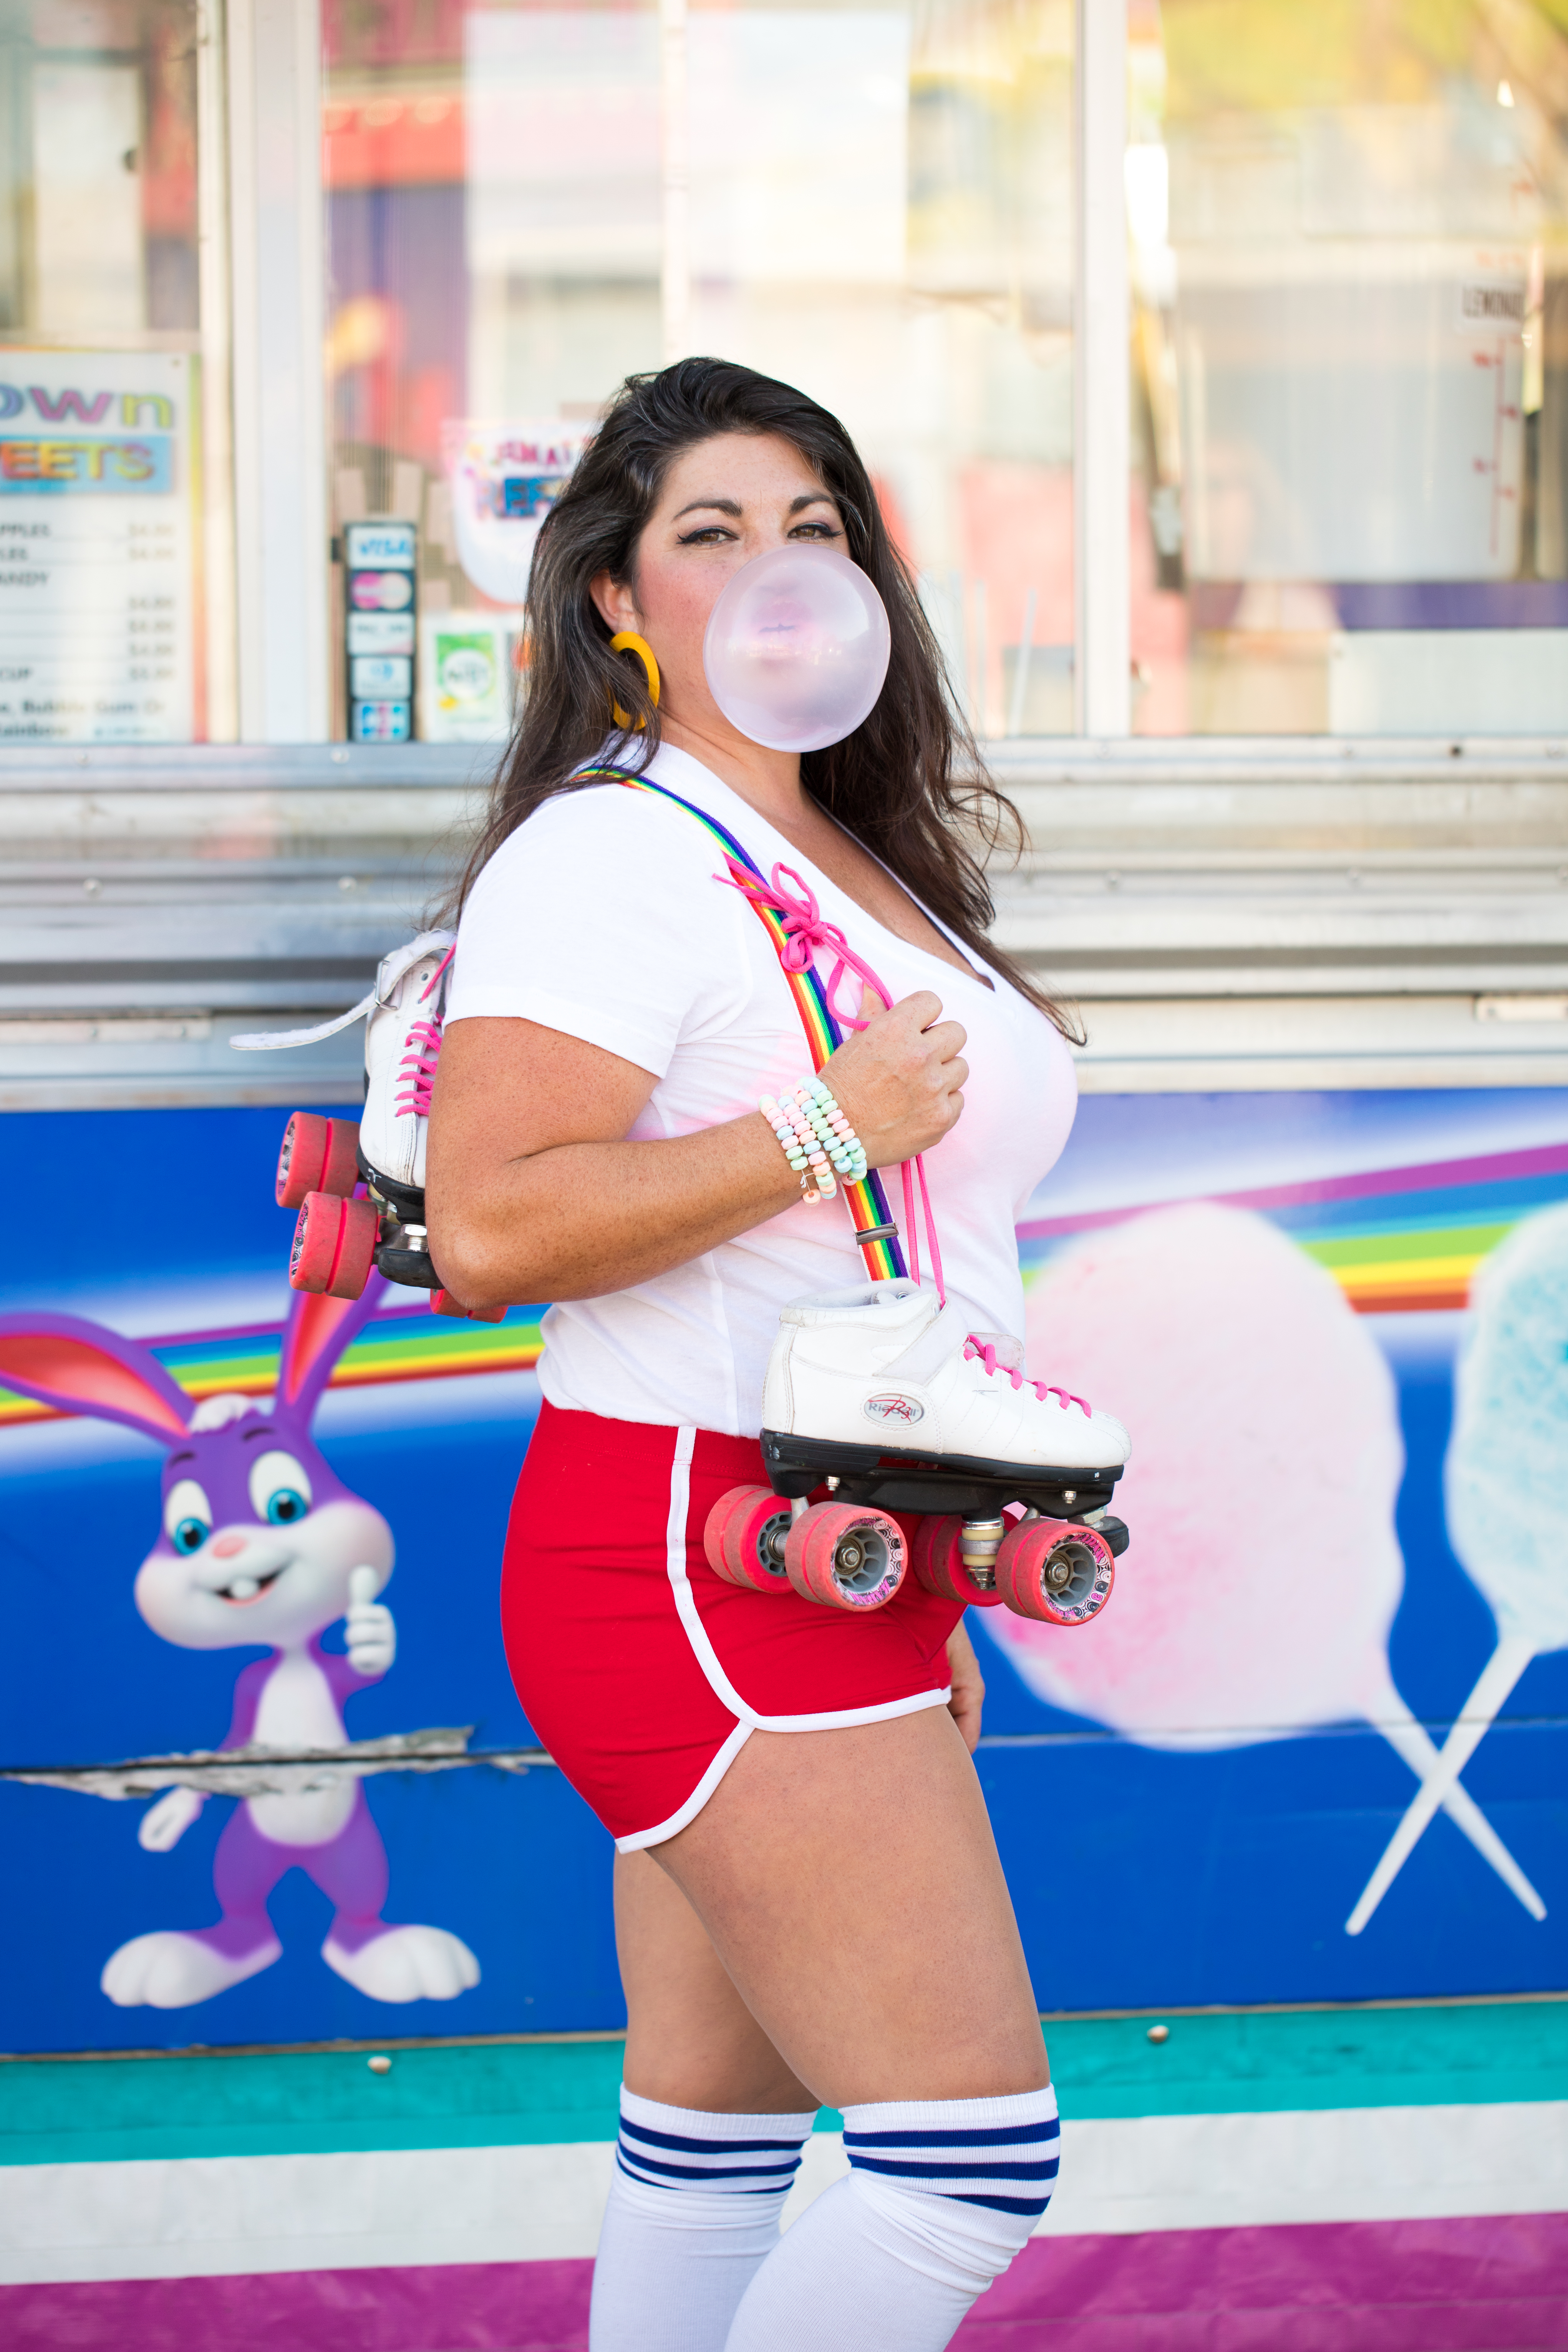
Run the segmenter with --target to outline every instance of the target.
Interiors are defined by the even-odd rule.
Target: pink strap
[[[448,949],[420,994],[420,1003],[427,999],[437,985],[454,959],[456,950],[456,940]]]
[[[918,1155],[913,1163],[920,1188],[921,1205],[932,1265],[933,1278],[941,1305],[945,1306],[946,1302],[942,1266],[933,1213],[930,1202],[922,1155]]]
[[[834,1000],[845,971],[851,971],[890,1009],[892,994],[869,965],[850,946],[843,930],[822,915],[816,897],[796,870],[776,862],[767,883],[735,858],[729,857],[729,874],[713,877],[781,916],[787,937],[779,957],[784,971],[798,972],[807,970],[819,949],[826,949],[836,959],[824,994],[832,1016],[844,1027],[862,1032],[868,1024],[842,1011]],[[914,1181],[917,1177],[933,1276],[940,1304],[946,1303],[941,1255],[921,1155],[902,1165],[904,1236],[910,1276],[921,1284],[920,1248],[915,1211]],[[785,887],[786,880],[796,887],[797,898]]]

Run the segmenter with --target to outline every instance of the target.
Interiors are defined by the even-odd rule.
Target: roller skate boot
[[[348,1013],[317,1029],[244,1041],[247,1045],[306,1043],[326,1036],[361,1016],[366,1018],[364,1108],[358,1124],[297,1111],[285,1130],[277,1173],[277,1201],[299,1211],[289,1278],[295,1288],[346,1297],[361,1297],[374,1266],[389,1281],[430,1291],[436,1310],[462,1316],[468,1312],[447,1298],[429,1255],[425,1207],[426,1148],[431,1089],[441,1046],[447,982],[455,940],[450,933],[431,931],[383,959],[374,992]],[[500,1321],[503,1309],[473,1318]]]
[[[739,1489],[721,1501],[709,1523],[707,1555],[719,1574],[762,1591],[793,1588],[835,1606],[880,1607],[902,1581],[905,1543],[896,1515],[919,1515],[909,1563],[927,1590],[1068,1627],[1088,1622],[1106,1604],[1128,1531],[1107,1509],[1131,1449],[1123,1424],[1066,1391],[1026,1378],[1017,1340],[981,1329],[972,1310],[899,1278],[797,1301],[784,1310],[764,1383],[763,1454],[771,1489]],[[825,1484],[834,1499],[806,1507],[805,1498]]]

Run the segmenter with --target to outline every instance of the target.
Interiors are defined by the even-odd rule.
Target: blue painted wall
[[[1466,1785],[1545,1897],[1548,1919],[1533,1921],[1445,1819],[1429,1831],[1362,1937],[1342,1925],[1415,1785],[1375,1731],[1353,1725],[1205,1754],[1166,1753],[1043,1704],[981,1625],[977,1636],[992,1690],[981,1767],[1045,2009],[1229,2004],[1542,1989],[1563,1983],[1568,1954],[1568,1654],[1537,1658],[1466,1772]],[[350,1990],[319,1959],[328,1907],[298,1874],[273,1898],[285,1957],[263,1975],[190,2010],[115,2009],[98,1989],[103,1959],[130,1936],[211,1920],[211,1854],[228,1804],[216,1799],[173,1853],[147,1853],[135,1842],[141,1805],[0,1780],[0,1843],[9,1928],[0,1958],[0,2047],[42,2051],[594,2028],[622,2022],[608,1906],[609,1842],[558,1773],[479,1768],[429,1776],[382,1775],[366,1785],[392,1863],[388,1917],[449,1927],[479,1956],[483,1981],[451,2002],[384,2006]],[[219,1743],[242,1651],[199,1654],[169,1648],[136,1615],[132,1581],[157,1523],[157,1448],[99,1423],[0,1424],[0,1763],[11,1767],[103,1762]],[[282,1321],[289,1217],[271,1205],[279,1113],[223,1110],[16,1115],[5,1122],[24,1250],[11,1255],[3,1304],[62,1308],[148,1337]],[[394,1526],[399,1658],[384,1683],[349,1702],[350,1736],[472,1724],[479,1750],[529,1743],[498,1642],[496,1578],[504,1517],[535,1406],[529,1375],[473,1375],[335,1392],[316,1426],[333,1467]],[[1039,1217],[1289,1182],[1329,1171],[1516,1151],[1568,1139],[1568,1096],[1493,1093],[1086,1099],[1067,1156],[1031,1209]],[[1458,1312],[1367,1318],[1394,1368],[1407,1462],[1397,1517],[1407,1580],[1389,1644],[1397,1685],[1439,1741],[1496,1639],[1489,1610],[1448,1549],[1440,1492]]]

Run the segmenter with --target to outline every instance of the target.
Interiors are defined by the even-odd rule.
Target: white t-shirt
[[[552,797],[504,842],[479,875],[461,919],[447,1019],[520,1016],[598,1045],[649,1071],[657,1083],[630,1138],[672,1138],[740,1118],[813,1070],[805,1030],[767,929],[739,891],[713,878],[724,870],[715,839],[693,815],[661,796],[607,782]],[[723,824],[766,876],[777,861],[797,871],[896,1001],[918,989],[933,990],[968,1033],[964,1115],[925,1160],[948,1289],[973,1306],[984,1328],[1022,1336],[1023,1302],[1014,1225],[1025,1202],[1060,1152],[1077,1108],[1072,1057],[1049,1021],[997,976],[994,987],[888,932],[701,763],[667,745],[647,774]],[[543,1321],[542,1392],[555,1405],[640,1423],[695,1425],[726,1434],[758,1434],[763,1375],[784,1304],[866,1278],[843,1194],[813,1206],[803,1202],[693,1261],[625,1290],[551,1307]],[[892,1215],[902,1223],[900,1171],[881,1171]],[[858,1013],[860,984],[847,974],[837,1003]]]

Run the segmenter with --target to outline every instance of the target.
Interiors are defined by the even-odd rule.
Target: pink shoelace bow
[[[728,876],[714,877],[780,915],[788,940],[779,957],[786,971],[806,971],[819,949],[827,949],[836,959],[824,992],[830,1013],[841,1025],[859,1032],[868,1024],[841,1010],[835,999],[846,969],[853,971],[887,1006],[892,1001],[882,981],[850,946],[843,930],[822,915],[816,897],[797,872],[780,863],[773,865],[769,884],[733,858],[730,858]],[[784,887],[784,877],[796,887],[798,898]]]
[[[768,883],[731,856],[728,874],[714,877],[781,917],[787,940],[779,958],[785,971],[803,972],[811,967],[817,950],[826,949],[835,960],[823,992],[829,1013],[841,1026],[858,1032],[868,1023],[842,1010],[835,1000],[845,971],[851,971],[889,1008],[892,995],[872,968],[852,949],[843,930],[822,914],[817,898],[797,871],[775,862]],[[915,1189],[917,1181],[938,1301],[946,1303],[941,1255],[921,1155],[913,1160],[902,1164],[903,1230],[910,1277],[919,1285],[921,1280]],[[784,885],[793,883],[796,897]]]
[[[427,1018],[412,1023],[407,1033],[406,1049],[399,1067],[395,1116],[429,1117],[432,1088],[442,1042],[443,1024],[441,1013],[435,1012]],[[426,1003],[441,980],[455,953],[455,947],[448,950],[419,996],[419,1003]]]
[[[1010,1379],[1014,1391],[1019,1391],[1027,1383],[1043,1402],[1054,1397],[1060,1400],[1064,1410],[1076,1403],[1087,1418],[1092,1418],[1091,1408],[1086,1400],[1059,1387],[1030,1380],[1022,1369],[999,1366],[994,1344],[982,1339],[978,1335],[971,1334],[966,1339],[963,1352],[964,1360],[982,1361],[987,1376],[994,1376],[999,1370]]]

